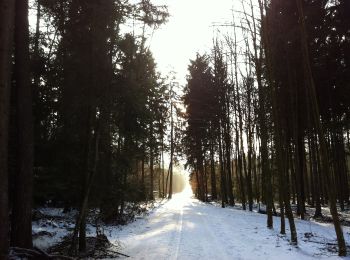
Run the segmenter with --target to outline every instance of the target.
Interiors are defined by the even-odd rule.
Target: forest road
[[[165,201],[145,218],[136,221],[115,232],[115,242],[119,241],[123,247],[121,252],[131,257],[127,259],[168,260],[189,260],[216,259],[220,260],[231,259],[310,259],[319,259],[307,249],[309,243],[297,248],[293,247],[288,241],[288,237],[281,237],[277,229],[273,230],[266,228],[266,215],[229,208],[222,209],[219,205],[213,205],[201,202],[194,198],[190,186],[188,184],[182,193],[175,194],[171,200]],[[331,237],[334,233],[332,228],[313,224],[312,229],[327,237]],[[307,231],[311,229],[310,223],[298,222],[303,231]],[[315,252],[320,250],[312,247]],[[273,220],[279,222],[277,218]]]
[[[123,253],[129,255],[131,259],[155,259],[159,260],[164,259],[232,259],[232,255],[233,247],[227,247],[227,235],[233,236],[223,232],[229,232],[222,222],[220,208],[214,207],[201,202],[193,198],[192,191],[188,185],[182,193],[174,194],[172,199],[163,204],[149,215],[145,220],[140,222],[138,226],[135,225],[128,230],[123,230],[121,240],[124,247]]]

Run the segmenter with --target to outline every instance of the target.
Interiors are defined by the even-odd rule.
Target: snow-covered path
[[[217,206],[205,204],[193,198],[189,185],[183,193],[174,195],[173,199],[164,203],[150,214],[146,219],[139,220],[127,226],[121,230],[113,230],[110,235],[111,239],[119,240],[124,247],[123,253],[127,254],[133,259],[241,259],[313,259],[323,257],[338,259],[338,257],[322,249],[325,246],[318,242],[330,241],[334,242],[335,236],[332,226],[302,221],[296,221],[299,234],[299,248],[289,245],[288,237],[282,237],[278,234],[279,218],[275,218],[275,230],[266,229],[266,216],[234,209],[223,209]],[[311,242],[305,242],[305,233],[312,233]],[[348,244],[350,240],[348,228],[344,231]]]

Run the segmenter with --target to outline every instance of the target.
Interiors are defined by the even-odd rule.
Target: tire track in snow
[[[214,219],[207,219],[211,216],[209,216],[205,213],[204,213],[200,210],[198,211],[202,214],[200,214],[200,220],[202,224],[203,229],[204,228],[207,235],[206,239],[210,245],[214,248],[215,248],[216,253],[217,252],[221,254],[217,255],[217,259],[223,260],[227,260],[232,259],[232,255],[228,255],[226,252],[224,245],[218,239],[218,234],[215,233],[212,228],[213,220]],[[202,208],[202,205],[196,206]],[[234,258],[237,259],[237,257]]]
[[[177,232],[176,242],[175,243],[176,247],[174,257],[173,259],[175,260],[179,259],[178,258],[180,247],[182,234],[183,222],[183,207],[181,207],[179,215],[179,218],[176,232]]]

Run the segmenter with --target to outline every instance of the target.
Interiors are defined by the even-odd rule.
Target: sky
[[[168,23],[167,23],[153,33],[153,37],[149,41],[150,48],[158,65],[158,69],[162,74],[166,74],[170,71],[175,71],[180,84],[184,84],[190,59],[194,59],[197,51],[202,54],[206,51],[209,51],[212,45],[212,39],[214,30],[213,23],[223,23],[231,20],[233,4],[236,0],[153,0],[153,4],[164,4],[168,5],[170,15]]]

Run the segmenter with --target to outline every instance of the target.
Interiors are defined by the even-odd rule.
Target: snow
[[[62,240],[66,236],[74,229],[74,216],[76,213],[75,211],[68,214],[63,214],[63,209],[59,208],[42,208],[38,210],[46,216],[52,218],[46,218],[38,220],[33,222],[32,227],[32,233],[34,234],[33,241],[33,245],[43,250],[47,250],[49,248]],[[88,231],[91,227],[87,227]]]
[[[266,227],[266,215],[229,208],[222,209],[218,206],[200,202],[193,198],[191,189],[188,184],[186,188],[181,194],[174,195],[173,199],[157,208],[146,218],[135,222],[125,227],[121,230],[110,230],[109,239],[115,243],[120,242],[124,248],[122,252],[134,259],[263,259],[316,259],[320,258],[339,259],[336,252],[332,253],[325,249],[325,243],[336,243],[336,238],[333,226],[329,224],[321,224],[308,221],[296,220],[298,234],[299,246],[297,247],[291,245],[288,240],[288,227],[286,236],[281,236],[279,232],[280,218],[274,217],[275,229],[271,230]],[[350,242],[349,228],[343,228],[347,243]]]
[[[326,246],[336,248],[336,238],[333,225],[308,221],[296,220],[299,245],[295,247],[289,243],[289,235],[288,222],[286,223],[287,235],[283,236],[279,234],[280,217],[274,217],[274,223],[275,229],[267,229],[266,224],[266,215],[232,208],[222,209],[218,204],[210,204],[201,202],[194,198],[189,183],[182,193],[175,194],[171,200],[165,200],[157,204],[156,208],[146,217],[139,217],[133,222],[123,227],[109,226],[104,226],[103,229],[111,243],[122,246],[120,252],[127,255],[132,259],[154,259],[158,260],[167,259],[269,259],[344,259],[337,256],[337,252],[327,250]],[[42,241],[36,241],[40,246],[46,248],[61,239],[67,232],[66,227],[72,228],[72,223],[66,224],[59,222],[57,226],[53,225],[47,225],[43,227],[38,224],[34,225],[35,232],[45,230],[53,233],[53,237],[47,237]],[[350,244],[350,227],[343,227],[346,243]],[[94,235],[94,227],[88,225],[88,233]]]

